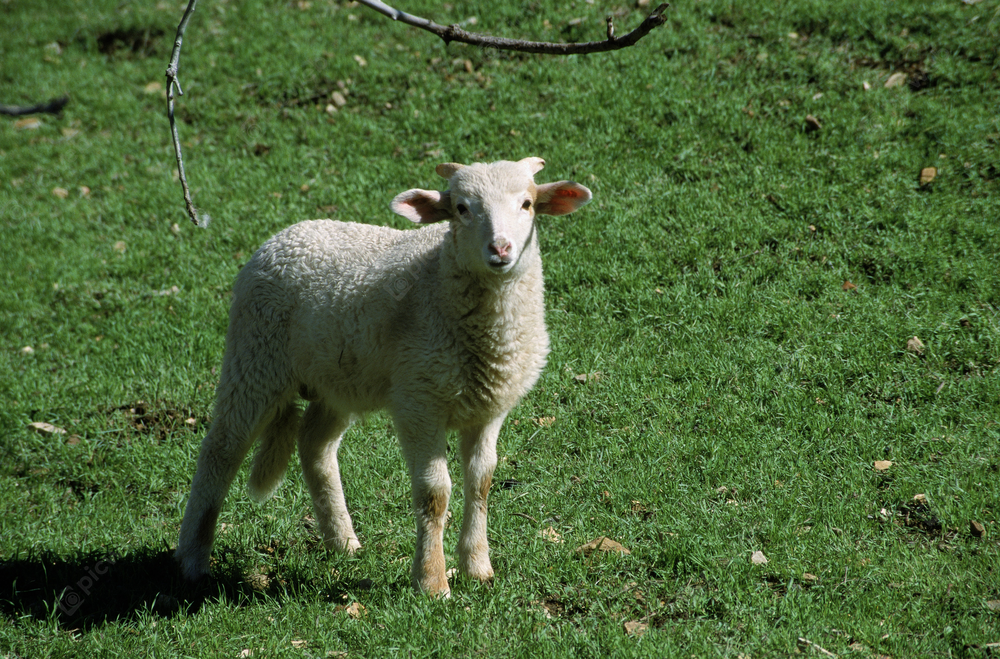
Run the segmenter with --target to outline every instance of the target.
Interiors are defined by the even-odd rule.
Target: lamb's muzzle
[[[468,165],[445,163],[436,169],[450,183],[444,192],[412,189],[395,197],[392,210],[425,227],[407,232],[367,225],[319,220],[295,224],[264,243],[237,277],[212,427],[204,438],[175,554],[187,579],[207,575],[217,516],[239,466],[256,438],[261,439],[249,477],[253,498],[266,499],[280,483],[296,444],[320,529],[328,549],[350,553],[360,548],[344,498],[337,456],[342,435],[358,415],[385,408],[393,418],[411,481],[418,539],[410,576],[420,590],[445,595],[449,593],[442,541],[451,488],[446,459],[446,431],[458,431],[464,478],[464,511],[457,553],[459,570],[474,579],[493,578],[486,532],[486,501],[496,461],[496,441],[505,415],[535,384],[550,348],[544,322],[542,269],[534,220],[536,214],[562,215],[590,202],[590,190],[570,181],[537,185],[532,179],[545,163],[538,157],[518,161]],[[309,401],[304,416],[299,412],[298,395]]]

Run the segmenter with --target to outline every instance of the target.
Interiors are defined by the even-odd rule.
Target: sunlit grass
[[[288,656],[820,656],[799,637],[841,656],[982,656],[1000,637],[997,525],[1000,458],[1000,152],[997,7],[988,1],[973,5],[956,2],[787,3],[744,7],[711,1],[675,5],[667,25],[630,50],[599,56],[543,58],[448,46],[362,8],[335,3],[201,3],[184,42],[178,118],[196,205],[214,218],[207,231],[189,225],[174,170],[161,85],[179,4],[8,3],[0,13],[14,31],[0,41],[2,103],[23,104],[69,93],[71,104],[33,130],[0,120],[0,392],[0,649],[22,657],[79,655]],[[552,354],[541,380],[504,425],[489,522],[497,579],[490,588],[457,580],[447,602],[411,594],[408,574],[414,539],[408,483],[389,420],[377,414],[350,432],[341,453],[347,497],[364,549],[352,559],[324,554],[310,522],[310,500],[296,468],[267,505],[250,504],[241,474],[221,515],[213,585],[194,593],[178,584],[170,561],[199,444],[210,418],[233,278],[263,239],[297,220],[320,217],[404,226],[387,208],[399,190],[437,186],[437,162],[514,159],[544,156],[540,180],[576,179],[594,190],[595,202],[573,217],[540,219]],[[443,24],[477,18],[476,29],[532,39],[602,38],[605,14],[615,13],[619,34],[640,21],[644,12],[606,3],[509,5],[461,3],[406,6]],[[574,549],[602,535],[613,538],[632,553],[583,557]],[[462,512],[457,464],[446,547],[454,548]],[[28,429],[37,420],[67,431],[45,436]],[[642,636],[625,633],[628,621],[646,624]],[[907,74],[903,85],[884,87],[893,72]],[[347,105],[327,112],[337,90]]]

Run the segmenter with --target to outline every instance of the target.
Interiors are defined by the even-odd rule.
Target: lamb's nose
[[[498,241],[490,242],[489,247],[490,251],[499,257],[502,258],[506,257],[511,246],[510,242],[505,240]]]

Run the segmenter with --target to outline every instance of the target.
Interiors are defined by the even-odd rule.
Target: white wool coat
[[[274,387],[322,403],[348,416],[388,407],[403,412],[433,411],[444,414],[449,430],[487,422],[510,409],[535,383],[545,363],[549,344],[544,322],[542,267],[537,245],[521,254],[523,270],[518,278],[477,277],[455,270],[453,252],[442,247],[454,238],[448,222],[405,231],[363,224],[318,220],[299,223],[273,236],[258,250],[236,280],[226,347],[237,352],[229,366],[237,372],[223,374],[223,384]],[[243,377],[242,368],[258,372],[266,358],[272,378]],[[224,406],[244,397],[220,391],[219,403]]]

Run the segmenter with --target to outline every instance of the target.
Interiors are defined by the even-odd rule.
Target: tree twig
[[[178,77],[178,66],[183,37],[191,16],[194,12],[197,0],[190,0],[178,28],[169,64],[166,71],[167,85],[167,110],[173,141],[174,150],[178,168],[179,179],[181,183],[188,214],[194,224],[203,228],[207,226],[210,219],[207,214],[200,218],[192,200],[184,169],[180,142],[174,114],[174,89],[180,97],[183,93]]]
[[[56,114],[60,113],[69,100],[68,95],[30,106],[20,106],[0,105],[0,114],[10,116],[18,116],[32,114],[45,113]]]
[[[814,648],[825,656],[830,657],[836,659],[837,655],[829,651],[815,643],[803,637],[797,637],[800,644],[805,646]]]
[[[431,32],[444,40],[446,44],[454,41],[487,48],[542,54],[581,54],[612,51],[632,46],[654,29],[667,21],[664,13],[670,5],[665,3],[657,6],[635,30],[621,37],[613,37],[613,29],[609,21],[608,40],[579,43],[563,43],[537,42],[495,37],[467,32],[455,24],[444,26],[424,18],[412,15],[389,6],[379,0],[359,0],[360,3],[392,19]]]

